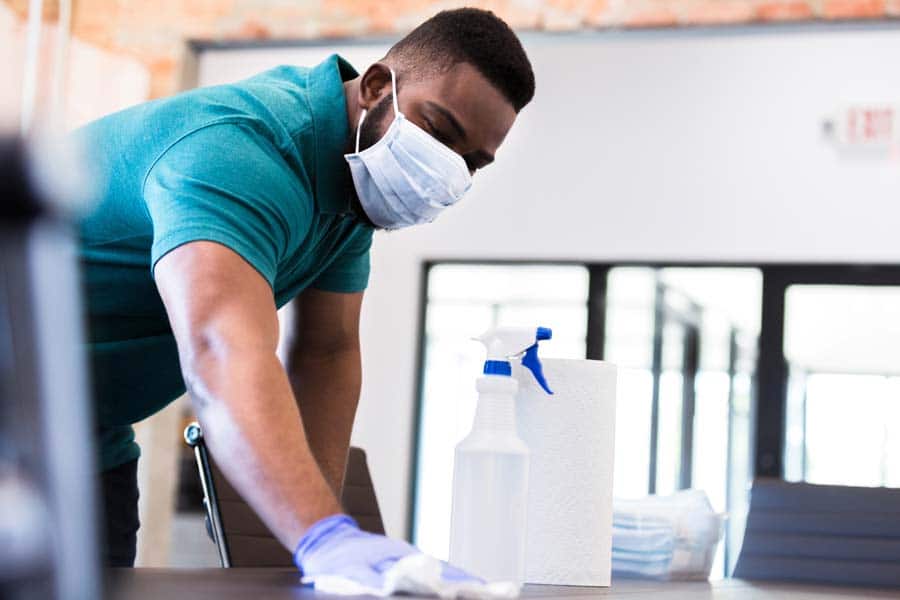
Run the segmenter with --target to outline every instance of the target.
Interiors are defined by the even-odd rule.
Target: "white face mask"
[[[376,226],[386,229],[396,229],[433,221],[441,211],[459,201],[471,185],[472,179],[467,166],[462,157],[410,121],[399,111],[395,73],[391,68],[394,119],[384,136],[376,143],[360,153],[359,144],[361,127],[366,114],[365,108],[361,113],[356,136],[356,152],[344,155],[350,167],[355,186],[362,208]]]

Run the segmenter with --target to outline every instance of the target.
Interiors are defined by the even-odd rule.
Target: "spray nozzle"
[[[490,330],[477,339],[487,347],[487,360],[484,366],[484,373],[490,375],[511,376],[511,368],[508,359],[522,356],[521,364],[531,372],[540,386],[549,394],[553,394],[544,376],[541,363],[538,356],[538,343],[552,338],[552,330],[544,327],[535,328],[498,328]]]

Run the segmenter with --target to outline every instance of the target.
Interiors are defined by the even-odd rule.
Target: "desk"
[[[327,597],[308,588],[299,587],[297,571],[278,569],[122,569],[112,572],[111,597],[117,600],[279,600],[296,599],[310,600]],[[755,583],[739,580],[730,579],[716,582],[652,582],[632,580],[615,580],[611,588],[594,588],[551,586],[526,586],[522,597],[543,600],[551,598],[564,598],[568,600],[620,599],[629,600],[825,600],[900,598],[900,590],[884,590],[832,587],[774,583]]]

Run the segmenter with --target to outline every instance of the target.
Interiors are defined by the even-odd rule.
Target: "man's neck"
[[[361,77],[356,78],[343,82],[345,97],[345,103],[347,114],[347,120],[350,133],[350,143],[354,144],[359,121],[360,109],[357,101]],[[347,152],[353,152],[356,148],[350,147]]]

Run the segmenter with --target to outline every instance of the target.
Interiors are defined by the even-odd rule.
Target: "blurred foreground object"
[[[612,568],[614,576],[641,577],[668,580],[704,580],[708,579],[718,543],[722,536],[723,517],[714,512],[705,493],[700,490],[689,489],[667,496],[649,496],[641,500],[614,500],[613,529]]]
[[[67,168],[45,151],[16,137],[0,137],[0,352],[0,590],[0,597],[14,600],[38,598],[92,599],[101,598],[94,491],[95,477],[83,343],[74,227],[67,217],[66,199],[80,196],[75,190],[65,191]]]

